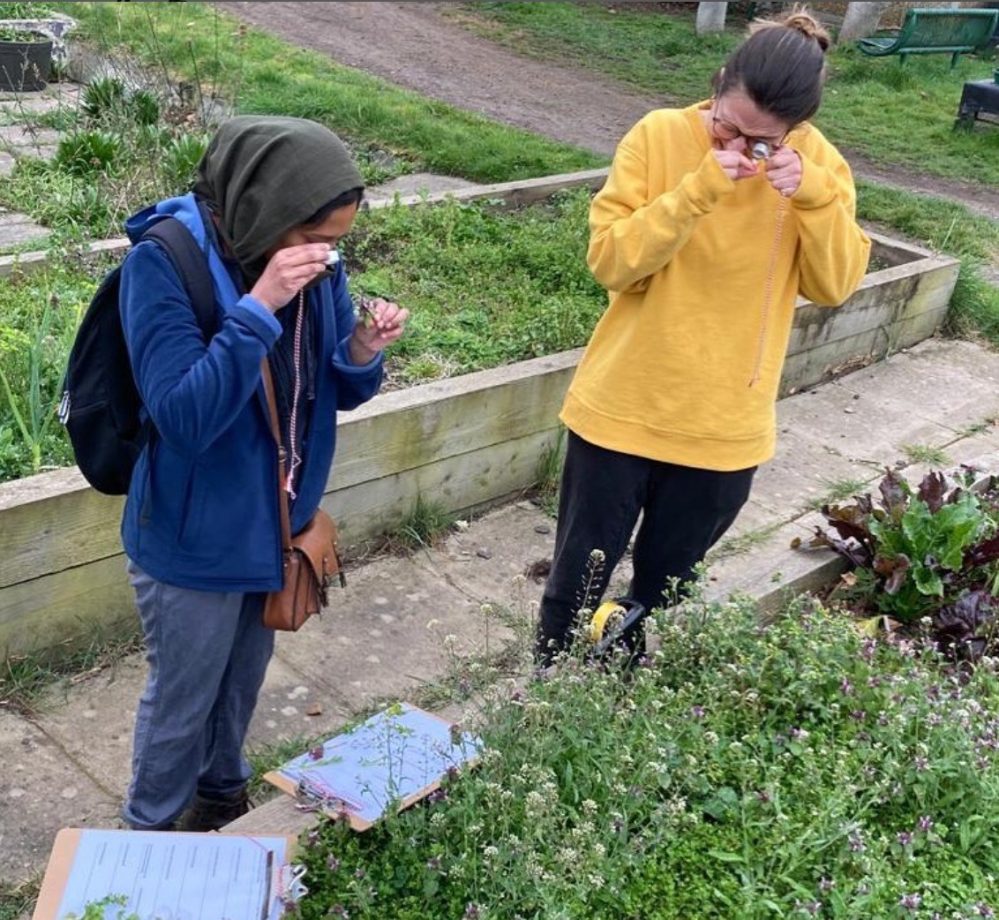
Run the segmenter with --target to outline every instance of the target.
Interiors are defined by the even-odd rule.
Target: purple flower
[[[433,857],[427,861],[426,865],[427,869],[432,871],[436,871],[440,869],[441,865],[441,857]]]
[[[995,918],[995,913],[992,908],[983,902],[975,905],[975,913],[979,916],[986,918]]]
[[[832,890],[835,886],[835,880],[823,877],[819,881],[819,890],[824,893]]]
[[[853,690],[853,686],[848,679],[844,678],[841,682],[839,688],[840,692],[844,695],[848,695],[852,694]]]
[[[694,705],[696,706],[691,707],[690,713],[693,718],[698,720],[704,718],[705,714],[705,707],[698,705]]]
[[[915,769],[919,772],[923,772],[927,770],[928,766],[928,761],[926,757],[922,756],[915,757],[913,762]]]
[[[327,867],[329,871],[334,873],[338,871],[340,867],[340,860],[333,855],[330,855],[327,860]]]
[[[332,917],[349,918],[349,912],[342,904],[336,904],[330,909],[329,914]]]
[[[899,906],[907,910],[915,910],[921,905],[921,896],[915,892],[911,894],[903,894],[899,901]]]
[[[863,722],[866,718],[866,712],[863,710],[853,710],[851,713],[851,718],[859,722]]]
[[[910,846],[913,840],[913,834],[907,831],[904,831],[897,834],[897,840],[900,845],[904,847]]]
[[[923,815],[918,820],[918,830],[924,833],[926,833],[930,831],[934,825],[934,822],[930,816]]]
[[[480,908],[476,904],[469,902],[466,907],[465,911],[463,915],[463,920],[477,920],[480,916]]]
[[[866,846],[860,831],[852,831],[848,837],[848,843],[850,851],[856,853],[860,853],[865,852]]]
[[[359,880],[365,878],[365,871],[361,868],[357,868],[354,873],[354,877]]]

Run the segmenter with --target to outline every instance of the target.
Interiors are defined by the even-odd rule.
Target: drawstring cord
[[[773,297],[774,279],[783,233],[784,224],[789,204],[787,197],[780,197],[776,217],[776,223],[765,283],[763,300],[761,309],[760,328],[752,376],[748,384],[750,388],[759,383]]]

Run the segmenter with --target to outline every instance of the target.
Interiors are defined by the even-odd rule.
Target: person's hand
[[[305,286],[324,271],[330,248],[326,243],[310,243],[280,249],[270,258],[263,273],[251,291],[251,295],[273,313],[285,305]]]
[[[350,342],[350,352],[353,363],[359,365],[367,364],[382,350],[401,336],[409,315],[408,311],[395,303],[379,298],[360,301],[361,311]]]
[[[787,146],[782,146],[777,149],[766,162],[765,175],[767,180],[779,194],[785,197],[790,197],[799,189],[802,179],[802,165],[800,157],[795,150]]]
[[[722,146],[714,148],[712,152],[718,163],[729,178],[734,181],[749,178],[757,174],[757,164],[745,154],[745,141],[741,138],[736,138],[731,140],[720,142]]]

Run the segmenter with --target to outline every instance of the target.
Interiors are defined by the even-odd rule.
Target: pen
[[[262,901],[260,920],[268,920],[270,912],[270,907],[272,890],[273,864],[274,855],[272,850],[268,849],[266,853],[264,873],[264,893]]]

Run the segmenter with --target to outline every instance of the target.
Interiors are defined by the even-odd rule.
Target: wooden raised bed
[[[485,507],[533,485],[541,453],[557,442],[557,414],[581,349],[383,394],[340,420],[337,461],[323,504],[341,522],[347,546],[397,525],[419,494],[455,512]],[[134,617],[118,535],[122,500],[98,495],[73,467],[0,485],[0,654],[9,655],[48,650],[65,643],[88,642]],[[932,335],[944,320],[959,268],[957,260],[873,234],[877,257],[889,267],[868,274],[854,296],[837,311],[800,302],[782,384],[784,395],[814,385],[849,367],[861,366]],[[602,170],[573,176],[481,188],[461,197],[542,197],[569,183],[600,185]]]

